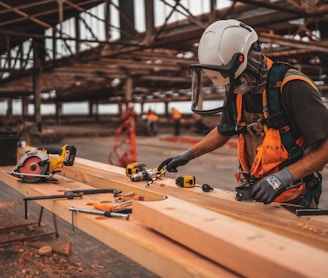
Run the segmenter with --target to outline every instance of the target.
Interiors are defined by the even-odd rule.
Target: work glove
[[[189,149],[186,151],[170,157],[161,162],[158,168],[159,172],[165,165],[168,172],[177,172],[177,167],[180,166],[187,164],[191,159],[195,158],[195,157],[191,150]]]
[[[254,199],[259,202],[263,202],[265,205],[270,203],[285,190],[288,185],[295,181],[293,174],[287,169],[289,168],[285,168],[280,171],[276,173],[263,178],[253,186],[252,191],[251,189],[251,194]]]

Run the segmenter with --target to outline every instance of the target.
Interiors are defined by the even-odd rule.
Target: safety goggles
[[[227,65],[223,66],[218,66],[198,64],[191,65],[192,85],[192,111],[201,115],[209,115],[221,113],[225,109],[231,104],[235,85],[236,84],[235,75],[236,71],[244,60],[244,56],[240,53],[236,53]]]

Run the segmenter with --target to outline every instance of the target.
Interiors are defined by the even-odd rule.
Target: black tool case
[[[1,131],[0,129],[0,166],[15,165],[17,164],[17,151],[18,137],[17,132],[9,131]]]

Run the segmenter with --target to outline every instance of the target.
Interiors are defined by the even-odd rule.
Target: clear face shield
[[[209,115],[221,113],[225,109],[231,104],[236,82],[235,77],[235,73],[244,60],[244,56],[240,53],[236,53],[228,64],[224,66],[218,66],[197,64],[191,65],[192,79],[192,111],[201,115]]]

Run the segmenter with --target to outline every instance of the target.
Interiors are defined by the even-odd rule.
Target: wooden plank
[[[87,165],[75,163],[74,167],[65,167],[62,171],[62,175],[85,183],[90,184],[96,187],[117,187],[121,189],[126,192],[133,191],[137,195],[146,195],[145,197],[147,201],[160,200],[165,199],[166,195],[159,192],[155,192],[148,188],[144,186],[140,186],[140,183],[131,182],[129,177],[124,174],[117,174],[114,169],[120,167],[109,167],[106,170],[98,171],[98,168],[93,168]],[[146,181],[142,184],[145,185]]]
[[[263,205],[259,203],[242,203],[234,201],[234,193],[215,189],[213,192],[207,193],[202,192],[200,188],[185,189],[177,187],[174,180],[166,178],[162,180],[154,182],[149,188],[145,188],[146,182],[134,183],[125,175],[125,170],[122,168],[92,161],[76,158],[76,162],[73,167],[64,167],[62,173],[70,182],[79,181],[97,187],[104,187],[104,182],[110,187],[115,187],[115,185],[120,185],[129,190],[133,188],[137,191],[147,190],[155,197],[151,200],[156,200],[156,194],[163,196],[169,196],[169,200],[174,197],[188,201],[189,206],[197,205],[198,208],[208,209],[216,215],[227,216],[244,224],[256,224],[259,228],[272,233],[276,236],[287,236],[289,241],[293,242],[297,239],[298,243],[309,247],[310,248],[317,247],[321,248],[320,252],[328,251],[328,244],[327,217],[323,216],[317,217],[297,217],[282,208],[277,204]],[[268,265],[270,274],[274,262],[270,261],[262,265]],[[223,250],[233,257],[224,244],[219,250]],[[174,225],[179,229],[184,226]],[[194,232],[194,229],[189,229],[189,232]],[[205,238],[207,234],[201,233]],[[251,258],[253,253],[248,253]],[[161,202],[167,203],[167,200]],[[289,257],[284,259],[288,261]],[[220,230],[216,226],[216,230]],[[284,267],[282,271],[286,271]]]
[[[120,219],[102,217],[80,213],[75,216],[75,226],[107,245],[111,247],[152,271],[163,277],[236,277],[235,274],[192,251],[155,232],[132,218],[128,221]],[[30,184],[22,183],[17,179],[6,173],[11,167],[0,167],[0,180],[15,190],[26,196],[52,195],[69,190],[95,188],[84,183],[65,177],[58,176],[59,184],[54,184],[45,183],[37,184]],[[97,194],[95,195],[85,195],[82,199],[76,198],[72,200],[66,199],[42,200],[36,202],[70,223],[72,214],[69,210],[70,206],[89,208],[92,203],[106,201],[110,200],[112,194]],[[112,184],[108,186],[111,188]]]
[[[322,249],[328,251],[328,216],[306,216],[298,217],[284,209],[278,203],[273,203],[269,205],[264,205],[260,203],[243,203],[235,201],[235,194],[230,191],[215,189],[211,192],[205,194],[199,187],[191,188],[181,188],[176,186],[173,179],[165,178],[155,182],[146,189],[153,193],[157,193],[163,196],[172,196],[199,206],[234,218],[245,222],[254,224],[260,227],[264,227],[269,230],[284,236],[288,236],[304,243],[309,244]],[[78,158],[73,168],[65,167],[62,174],[86,182],[95,186],[99,186],[101,181],[105,180],[111,183],[132,186],[136,190],[139,188],[141,190],[145,189],[146,182],[132,182],[126,177],[124,168],[84,159]]]
[[[225,266],[246,277],[311,277],[315,274],[316,277],[328,277],[328,269],[325,264],[328,260],[328,252],[303,244],[289,238],[281,236],[269,231],[223,215],[190,204],[170,196],[167,200],[159,202],[136,202],[132,205],[134,209],[133,218],[180,243],[214,261]]]

